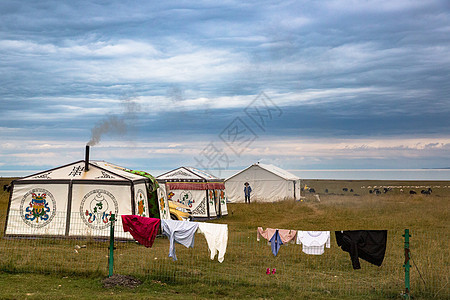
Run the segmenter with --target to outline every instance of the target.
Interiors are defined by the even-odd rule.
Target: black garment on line
[[[377,266],[381,266],[385,255],[387,239],[387,230],[356,230],[354,231],[335,231],[336,240],[339,247],[341,247],[343,251],[349,252],[351,258],[353,269],[361,269],[359,258],[363,259]]]

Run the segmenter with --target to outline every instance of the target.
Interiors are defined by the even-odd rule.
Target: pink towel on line
[[[284,244],[285,244],[294,240],[298,231],[294,230],[278,229],[281,240]],[[257,230],[257,241],[259,241],[261,236],[262,237],[269,241],[275,233],[277,229],[269,228],[265,229],[264,231],[262,227],[258,227]]]

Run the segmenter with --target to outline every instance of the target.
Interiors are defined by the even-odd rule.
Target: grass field
[[[157,238],[153,247],[148,249],[134,243],[116,243],[115,258],[115,273],[133,276],[142,280],[143,284],[134,289],[120,288],[107,289],[102,287],[102,280],[107,274],[107,243],[89,240],[8,240],[3,238],[0,242],[0,299],[83,299],[92,298],[179,299],[239,298],[258,299],[399,299],[404,286],[404,273],[403,266],[404,255],[402,234],[405,227],[411,230],[411,254],[414,262],[411,272],[412,294],[415,299],[446,299],[450,298],[449,277],[449,218],[450,182],[408,182],[306,180],[302,183],[314,189],[320,198],[320,203],[313,194],[305,192],[303,201],[286,201],[274,203],[228,204],[229,216],[213,222],[229,224],[229,241],[224,263],[210,261],[204,238],[197,233],[194,250],[176,245],[178,261],[174,262],[168,258],[168,241],[164,238]],[[362,270],[352,270],[348,254],[339,249],[332,234],[331,248],[320,256],[309,256],[301,252],[301,246],[295,245],[282,246],[278,256],[274,258],[265,242],[256,242],[256,230],[257,226],[289,229],[310,230],[388,229],[388,244],[386,256],[382,266],[377,267],[361,260]],[[0,195],[0,215],[3,224],[9,195],[2,191]],[[368,192],[376,188],[391,187],[390,191],[377,195]],[[267,276],[265,272],[267,267],[276,268],[277,274]],[[420,191],[429,187],[433,190],[432,195],[422,195]],[[75,254],[75,244],[87,244]],[[0,185],[4,184],[10,179],[0,179]],[[418,194],[410,195],[409,190],[415,190]]]

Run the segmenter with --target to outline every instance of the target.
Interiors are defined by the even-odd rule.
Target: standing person
[[[245,202],[246,204],[248,199],[248,203],[250,203],[250,195],[252,190],[248,182],[247,181],[244,185]]]

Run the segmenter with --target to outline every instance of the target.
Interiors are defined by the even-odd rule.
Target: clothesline
[[[300,231],[294,230],[278,229],[268,228],[264,231],[262,227],[257,227],[257,241],[260,241],[261,236],[270,242],[272,249],[272,253],[277,256],[280,246],[284,244],[290,243],[303,244],[303,252],[307,254],[316,255],[320,255],[324,253],[324,247],[330,248],[330,231]],[[277,235],[281,236],[278,240]]]
[[[387,230],[352,230],[350,231],[335,231],[336,240],[339,247],[344,251],[350,254],[352,265],[354,269],[361,269],[359,258],[363,259],[380,267],[385,255],[387,239]],[[325,247],[330,249],[330,231],[307,231],[266,228],[264,231],[262,227],[257,227],[257,241],[260,241],[260,237],[266,238],[271,246],[272,252],[276,257],[282,244],[293,243],[302,244],[302,251],[307,254],[314,255],[323,255]]]
[[[159,231],[170,239],[169,256],[176,262],[175,242],[183,245],[188,248],[194,248],[195,233],[200,233],[204,235],[210,252],[211,261],[215,259],[216,253],[220,264],[224,261],[228,240],[228,225],[211,223],[170,220],[143,217],[136,215],[122,215],[123,231],[128,232],[141,244],[151,248]],[[353,230],[351,231],[335,231],[336,240],[339,247],[350,254],[353,269],[360,269],[359,257],[380,267],[385,255],[387,239],[387,230]],[[272,253],[277,256],[281,246],[290,243],[301,244],[303,252],[310,255],[323,255],[325,248],[330,248],[330,231],[308,231],[265,228],[257,227],[257,242],[262,237],[268,241],[271,246]]]
[[[139,243],[147,247],[151,247],[160,229],[163,235],[168,236],[170,244],[169,251],[169,255],[175,262],[177,259],[175,249],[175,242],[183,245],[188,248],[194,248],[195,234],[197,231],[205,236],[211,256],[212,261],[217,253],[219,263],[223,263],[228,240],[228,228],[227,224],[220,224],[197,222],[170,220],[143,217],[136,215],[122,215],[122,222],[124,231],[129,232],[135,239]]]

